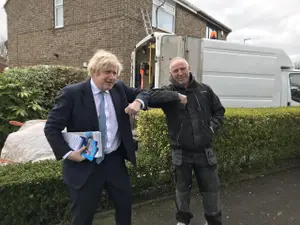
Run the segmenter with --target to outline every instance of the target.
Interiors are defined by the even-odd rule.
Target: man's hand
[[[141,102],[137,100],[135,100],[135,101],[128,105],[125,109],[125,113],[129,114],[129,115],[133,116],[137,115],[141,108]]]
[[[76,151],[73,151],[68,155],[67,159],[72,160],[70,161],[81,162],[85,160],[85,156],[84,158],[81,154],[86,148],[86,146],[83,146],[83,147]]]
[[[186,105],[187,103],[187,96],[179,93],[178,96],[180,100],[180,103]]]

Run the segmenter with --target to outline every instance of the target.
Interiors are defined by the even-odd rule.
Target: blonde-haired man
[[[63,180],[68,186],[72,203],[72,225],[92,225],[94,214],[99,202],[102,190],[106,189],[114,204],[116,211],[115,221],[117,225],[131,225],[131,185],[124,158],[136,165],[136,158],[135,154],[136,148],[132,135],[129,116],[137,114],[142,109],[146,109],[149,97],[148,93],[134,88],[130,88],[120,81],[117,81],[117,77],[122,70],[122,65],[116,56],[110,52],[103,50],[98,50],[90,60],[88,66],[88,72],[90,77],[87,81],[65,87],[62,91],[57,103],[49,114],[47,122],[44,130],[48,141],[52,148],[57,160],[63,159]],[[98,158],[88,162],[80,153],[85,149],[82,148],[77,151],[71,151],[68,145],[64,140],[61,131],[66,127],[69,132],[76,132],[100,130],[102,135],[102,141],[104,154],[104,158]]]

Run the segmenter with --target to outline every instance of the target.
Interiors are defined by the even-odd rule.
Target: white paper
[[[103,156],[102,146],[101,137],[101,132],[95,132],[94,134],[93,132],[94,140],[96,140],[98,145],[97,144],[98,149],[97,154],[96,152],[95,158],[99,158]]]
[[[97,143],[98,150],[95,156],[95,158],[99,158],[103,156],[102,148],[101,133],[100,131],[85,131],[87,132],[70,132],[73,134],[77,136],[77,135],[79,136],[86,137],[88,132],[89,135],[92,132],[92,139],[98,142]]]
[[[81,148],[83,141],[83,139],[78,135],[74,133],[64,132],[62,133],[65,140],[68,144],[70,148],[76,151],[77,150]]]

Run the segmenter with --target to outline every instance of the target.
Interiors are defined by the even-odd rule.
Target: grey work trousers
[[[203,199],[203,203],[205,216],[208,225],[222,225],[221,207],[220,200],[220,196],[219,187],[220,183],[216,167],[216,165],[199,165],[195,163],[183,163],[180,165],[173,165],[173,178],[175,183],[176,191],[176,206],[178,211],[176,216],[177,221],[185,224],[189,224],[193,216],[189,209],[191,186],[192,188],[192,173],[194,169],[194,171],[199,189]]]

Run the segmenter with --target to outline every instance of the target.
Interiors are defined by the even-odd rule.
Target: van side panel
[[[244,45],[222,41],[204,39],[202,42],[203,56],[202,54],[203,66],[203,78],[202,82],[210,85],[219,97],[225,107],[273,107],[281,105],[281,68],[278,62],[278,57],[277,52],[267,48]]]

